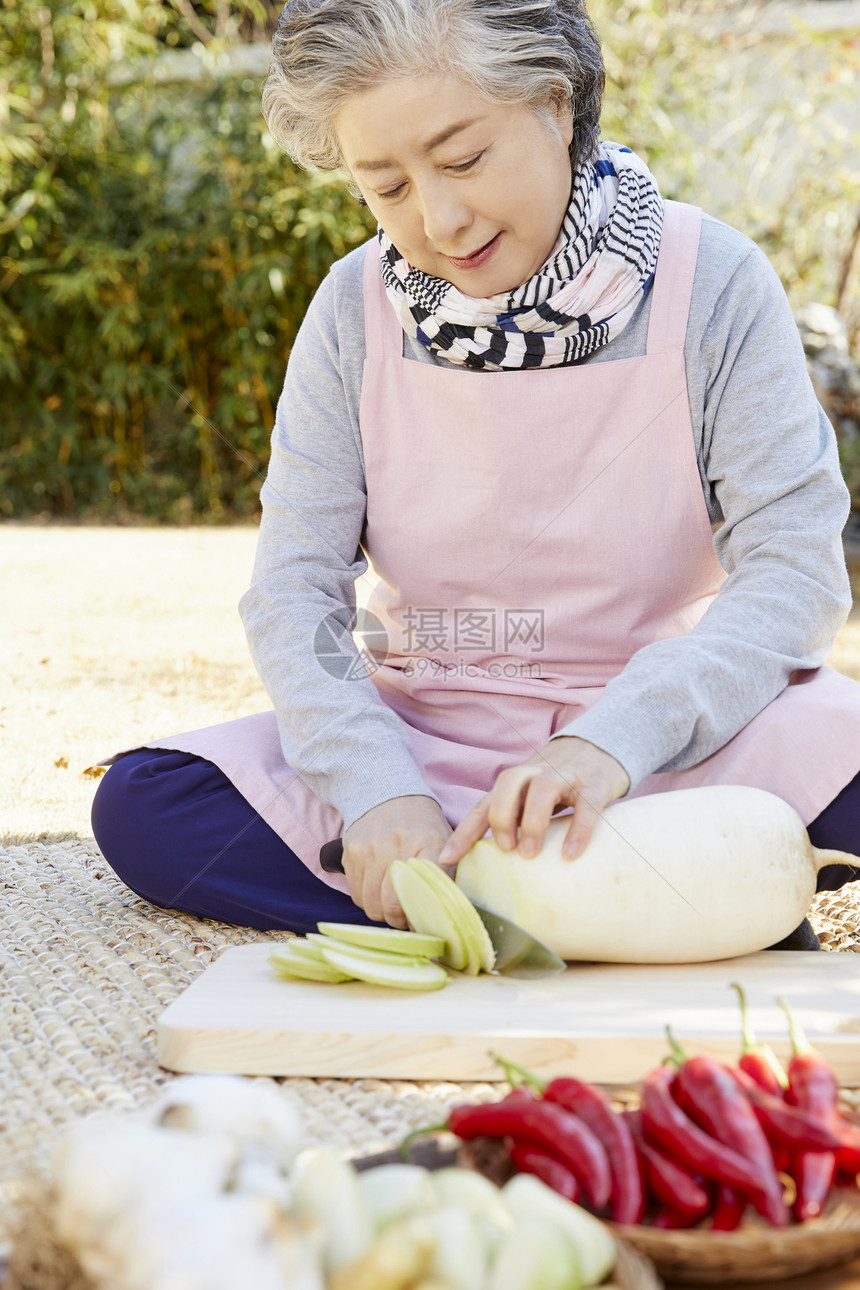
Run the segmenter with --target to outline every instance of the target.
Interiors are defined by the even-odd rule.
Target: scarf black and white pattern
[[[533,277],[510,293],[479,299],[465,295],[447,280],[414,269],[379,228],[381,271],[387,294],[406,332],[446,361],[486,370],[519,370],[575,363],[617,336],[628,322],[653,278],[662,232],[663,205],[655,179],[643,161],[628,148],[609,141],[600,143],[597,157],[577,170],[561,231],[551,254]]]

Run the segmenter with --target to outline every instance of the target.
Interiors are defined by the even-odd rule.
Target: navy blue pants
[[[302,933],[315,930],[319,920],[374,924],[348,896],[331,888],[314,876],[249,804],[224,774],[210,762],[183,752],[141,749],[118,759],[101,779],[92,807],[92,828],[102,853],[117,875],[136,893],[156,905],[261,930],[286,929]],[[860,854],[860,773],[808,827],[810,839],[817,846]],[[833,890],[860,878],[860,868],[833,864],[820,871],[817,890]]]

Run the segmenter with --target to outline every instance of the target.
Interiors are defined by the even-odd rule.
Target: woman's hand
[[[576,808],[562,846],[564,857],[573,859],[584,851],[602,810],[610,802],[625,795],[630,786],[630,778],[620,763],[605,751],[576,736],[565,736],[551,741],[522,764],[500,772],[490,793],[480,800],[456,828],[438,858],[442,865],[455,864],[484,833],[489,825],[496,843],[507,852],[517,847],[517,832],[520,827],[519,851],[524,856],[534,856],[542,847],[548,823],[555,812],[568,806]]]
[[[435,862],[452,829],[435,799],[421,795],[409,795],[388,800],[365,813],[346,830],[343,839],[343,867],[348,880],[351,899],[373,920],[386,922],[393,927],[406,929],[408,924],[391,882],[389,870],[394,860],[419,856]]]

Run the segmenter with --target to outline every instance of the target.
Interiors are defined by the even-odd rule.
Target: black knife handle
[[[325,873],[344,873],[342,858],[343,850],[343,840],[339,838],[328,842],[320,848],[319,858],[321,867]]]

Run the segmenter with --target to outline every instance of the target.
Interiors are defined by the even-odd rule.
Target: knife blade
[[[545,944],[513,922],[480,905],[471,902],[488,932],[496,957],[496,972],[521,979],[537,979],[557,975],[566,969],[567,964]],[[325,872],[343,873],[342,853],[343,849],[342,839],[334,839],[320,847],[320,865]]]

